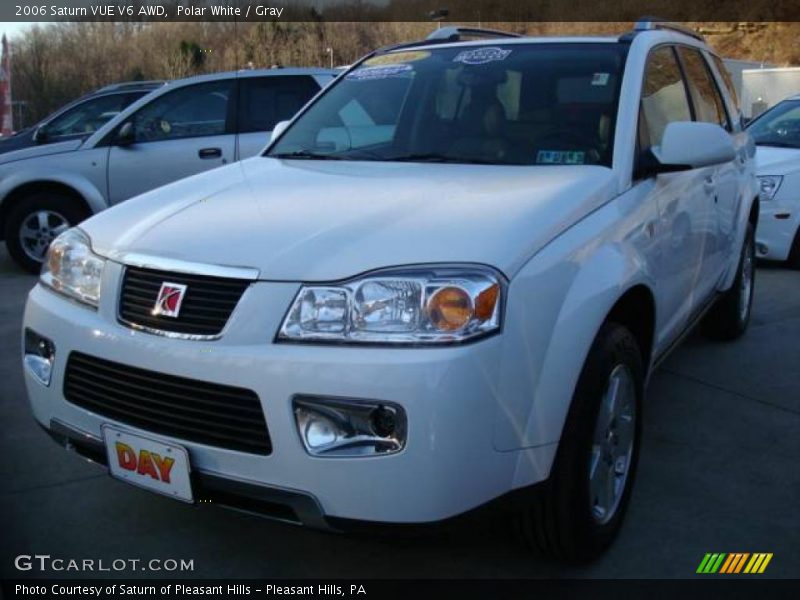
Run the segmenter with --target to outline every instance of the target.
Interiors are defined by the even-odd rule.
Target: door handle
[[[200,159],[208,159],[219,158],[222,156],[222,152],[221,148],[203,148],[198,151],[198,155]]]

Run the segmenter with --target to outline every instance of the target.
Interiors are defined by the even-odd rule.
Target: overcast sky
[[[13,39],[19,32],[33,24],[34,23],[28,22],[0,22],[0,38],[4,34],[8,36],[9,39]]]

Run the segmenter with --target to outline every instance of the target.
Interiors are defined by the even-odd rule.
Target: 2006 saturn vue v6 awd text
[[[513,492],[515,525],[534,549],[568,560],[592,558],[609,544],[620,527],[633,482],[640,440],[644,389],[653,368],[696,321],[718,338],[734,339],[747,328],[754,291],[754,233],[758,212],[753,151],[720,61],[696,35],[645,21],[620,38],[520,38],[495,32],[491,38],[463,42],[463,31],[442,28],[429,40],[376,51],[348,70],[288,124],[280,124],[263,155],[162,187],[93,217],[57,238],[25,307],[23,364],[34,416],[57,440],[108,465],[113,476],[187,502],[207,498],[318,527],[342,528],[353,521],[420,524],[450,518]]]

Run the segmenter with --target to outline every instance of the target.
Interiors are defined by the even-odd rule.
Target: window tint
[[[183,87],[159,97],[138,111],[134,118],[135,141],[140,142],[150,142],[195,137],[225,134],[231,88],[231,81],[220,81]]]
[[[733,80],[729,71],[725,65],[722,59],[715,55],[711,55],[719,72],[737,113],[741,111],[737,92]]]
[[[624,45],[572,43],[438,48],[390,52],[372,57],[332,86],[269,151],[273,156],[303,152],[310,154],[332,154],[347,160],[417,161],[536,165],[612,164],[613,132],[626,49]]]
[[[319,86],[311,76],[272,76],[241,80],[239,107],[239,133],[271,131],[278,122],[290,119],[319,90]]]
[[[641,106],[646,136],[650,145],[655,146],[660,145],[667,124],[677,121],[691,121],[691,115],[685,87],[673,49],[665,46],[653,50],[648,58],[645,74]]]
[[[703,122],[716,123],[730,130],[723,102],[706,62],[698,50],[680,46],[679,50],[688,81],[695,113],[695,120]]]
[[[91,134],[135,100],[142,96],[146,92],[130,94],[115,94],[94,98],[81,103],[68,110],[48,123],[45,128],[47,139],[54,139],[60,137],[84,134]]]

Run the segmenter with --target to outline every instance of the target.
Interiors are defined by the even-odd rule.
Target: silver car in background
[[[218,73],[170,82],[131,105],[86,139],[76,139],[23,149],[0,156],[0,231],[14,260],[28,271],[38,272],[48,246],[57,235],[91,215],[119,202],[168,183],[254,155],[264,148],[276,123],[289,118],[337,75],[335,71],[310,68],[285,68]]]

